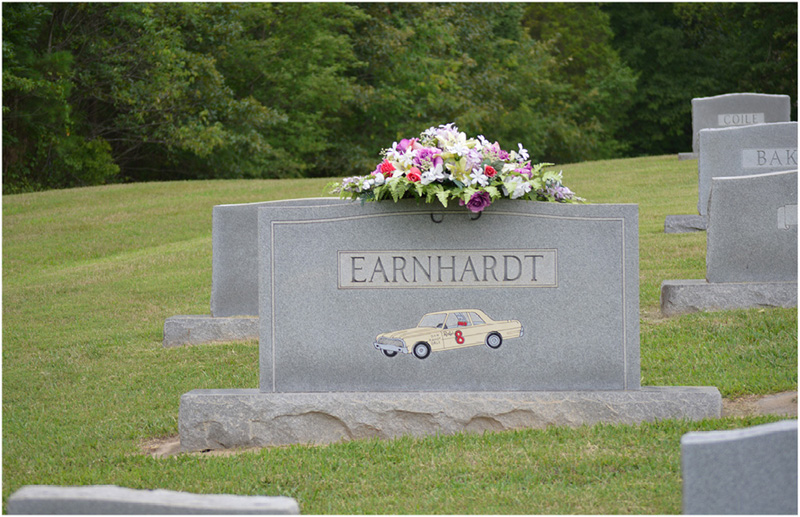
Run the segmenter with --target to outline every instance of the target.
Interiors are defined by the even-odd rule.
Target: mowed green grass
[[[164,349],[161,345],[164,319],[177,314],[208,314],[211,277],[211,215],[213,205],[322,195],[328,179],[177,182],[109,186],[3,197],[3,505],[14,491],[26,484],[112,484],[134,488],[160,488],[198,493],[285,495],[297,498],[303,513],[561,514],[680,513],[680,435],[693,430],[727,429],[774,421],[777,417],[711,419],[703,422],[670,421],[630,426],[607,425],[379,441],[369,440],[318,447],[293,446],[227,456],[185,455],[157,460],[139,453],[145,440],[176,435],[180,394],[199,388],[255,388],[258,384],[257,342]],[[779,392],[797,387],[797,309],[731,311],[663,319],[657,307],[662,280],[705,277],[705,233],[669,235],[662,233],[665,215],[696,213],[696,163],[668,156],[564,165],[565,183],[592,203],[639,203],[642,385],[716,385],[726,397]]]

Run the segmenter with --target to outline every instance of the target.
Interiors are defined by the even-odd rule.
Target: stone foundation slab
[[[664,231],[666,233],[688,233],[702,231],[706,231],[707,227],[707,220],[704,216],[698,215],[670,215],[665,218]]]
[[[298,503],[290,497],[247,496],[220,494],[195,494],[165,490],[138,490],[111,485],[71,486],[29,485],[23,487],[10,496],[8,503],[8,514],[60,515],[71,514],[83,515],[208,514],[226,515],[243,514],[288,514],[299,515]]]
[[[628,424],[667,419],[684,419],[695,420],[720,417],[722,406],[720,393],[715,387],[648,387],[637,390],[603,391],[481,392],[412,392],[392,393],[360,392],[312,393],[269,393],[256,390],[193,390],[180,397],[179,427],[182,452],[229,448],[277,446],[292,444],[322,444],[375,437],[387,439],[403,436],[449,435],[461,432],[499,431],[526,428],[544,428],[548,426],[577,426],[602,422]]]
[[[164,330],[163,347],[169,347],[205,344],[217,342],[226,342],[258,339],[259,331],[259,317],[246,316],[236,317],[215,317],[203,315],[184,315],[170,317],[165,321]]]
[[[763,282],[741,283],[711,283],[704,280],[688,279],[690,280],[668,280],[663,282],[661,288],[661,312],[666,317],[701,311],[713,311],[769,307],[797,307],[798,282],[781,282],[771,283]]]

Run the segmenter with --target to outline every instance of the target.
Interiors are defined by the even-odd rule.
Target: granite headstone
[[[683,514],[712,514],[716,515],[747,514],[769,515],[782,514],[798,515],[798,457],[797,453],[798,425],[797,420],[786,420],[779,422],[735,430],[692,432],[685,434],[681,440],[683,491]]]
[[[706,279],[666,280],[661,285],[661,310],[664,315],[670,316],[699,311],[708,311],[758,307],[793,307],[797,305],[797,170],[744,176],[712,178],[712,182],[706,252]]]
[[[718,129],[706,129],[699,132],[702,149],[698,162],[698,213],[704,216],[708,216],[708,203],[711,190],[711,178],[750,175],[797,169],[797,157],[798,127],[797,122],[784,122]]]
[[[234,390],[194,390],[181,396],[179,424],[182,450],[331,442],[377,436],[382,438],[608,422],[632,423],[665,418],[696,419],[719,416],[722,400],[716,387],[640,387],[638,287],[638,209],[636,205],[568,205],[504,200],[475,215],[463,207],[413,202],[325,204],[299,200],[294,206],[263,206],[258,209],[260,389]]]
[[[463,207],[440,208],[411,201],[407,203],[374,203],[366,206],[262,207],[259,212],[261,262],[260,348],[261,390],[269,392],[511,390],[622,390],[639,388],[638,303],[638,226],[636,205],[579,205],[514,202],[496,203],[477,218]],[[390,358],[374,345],[384,333],[391,344],[405,340],[404,349]],[[430,356],[418,360],[418,342],[427,344]],[[501,335],[502,347],[487,341],[494,330]],[[422,321],[430,313],[432,323]]]
[[[702,145],[699,140],[699,132],[704,129],[740,126],[778,122],[790,122],[791,104],[789,95],[777,95],[754,93],[732,93],[722,95],[692,99],[692,128],[693,132],[692,153],[700,153]]]

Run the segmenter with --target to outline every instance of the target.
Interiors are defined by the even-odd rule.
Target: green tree
[[[744,3],[644,4],[611,3],[600,6],[609,15],[614,36],[613,44],[622,58],[638,75],[637,89],[625,123],[618,130],[617,136],[630,144],[629,155],[646,155],[676,153],[690,148],[692,139],[691,118],[691,99],[728,93],[745,92],[784,94],[792,96],[796,120],[797,80],[797,4]]]
[[[55,46],[49,30],[54,13],[50,6],[39,4],[14,3],[3,5],[3,191],[11,192],[101,183],[119,172],[119,167],[112,161],[110,144],[101,137],[83,137],[77,134],[77,118],[69,98],[75,92],[74,75],[74,59],[71,53]]]

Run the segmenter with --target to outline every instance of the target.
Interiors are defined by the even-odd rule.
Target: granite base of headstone
[[[524,429],[542,429],[552,426],[577,426],[601,423],[633,424],[669,419],[699,420],[720,416],[722,407],[719,391],[712,387],[643,387],[636,390],[505,391],[501,392],[408,392],[266,393],[256,390],[195,390],[183,395],[180,402],[179,427],[182,451],[247,447],[262,447],[295,444],[324,444],[368,438],[390,439],[405,436],[416,437]]]
[[[665,218],[664,233],[688,233],[701,231],[705,231],[707,228],[707,218],[700,215],[670,215]]]
[[[681,440],[683,495],[683,513],[694,515],[702,514],[719,515],[798,515],[798,455],[797,451],[798,429],[797,420],[787,420],[738,430],[690,432],[684,435]]]
[[[678,158],[680,161],[687,160],[697,160],[698,158],[698,153],[692,152],[680,152],[682,153],[678,153]]]
[[[258,209],[262,207],[292,206],[298,204],[335,205],[349,202],[335,198],[316,198],[300,200],[285,200],[240,204],[216,205],[212,213],[212,279],[210,299],[211,314],[205,315],[179,315],[168,318],[165,322],[163,334],[163,347],[170,347],[258,339]]]
[[[602,421],[627,423],[662,418],[705,418],[719,416],[722,402],[717,388],[641,388],[639,360],[638,213],[636,205],[577,205],[512,201],[497,202],[477,216],[463,207],[409,202],[326,204],[299,200],[291,206],[263,206],[258,209],[259,386],[257,390],[196,390],[182,396],[179,421],[182,450],[294,443],[317,443],[373,436],[423,435],[560,424],[577,425]]]
[[[255,340],[258,339],[258,333],[259,325],[257,316],[214,317],[210,315],[181,315],[171,317],[165,320],[162,343],[164,347],[169,347]]]
[[[268,496],[249,496],[218,494],[195,494],[165,490],[138,490],[110,485],[72,486],[28,485],[13,493],[8,499],[8,514],[54,515],[133,515],[204,514],[227,515],[257,514],[264,515],[300,515],[299,506],[293,498]]]
[[[661,285],[661,311],[666,317],[694,312],[767,307],[797,307],[797,170],[745,176],[712,178],[706,252],[706,278],[702,280],[666,280]]]

